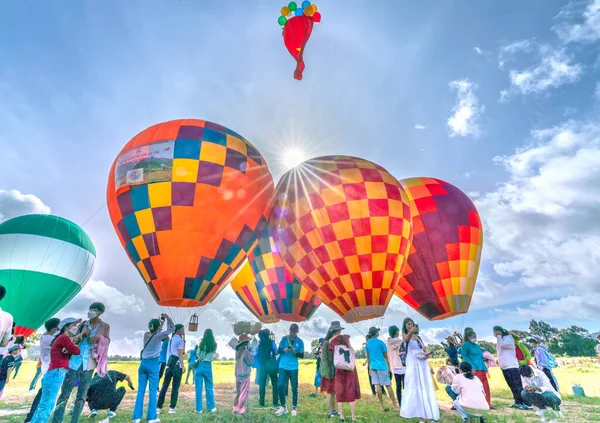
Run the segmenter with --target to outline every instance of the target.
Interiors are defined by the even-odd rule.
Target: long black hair
[[[509,332],[502,327],[500,326],[494,326],[493,329],[494,332],[501,332],[503,337],[509,335]]]
[[[217,346],[212,329],[206,329],[203,336],[199,349],[204,352],[209,353],[213,353],[217,350]]]
[[[475,333],[475,332],[472,327],[467,327],[464,329],[464,333],[463,340],[465,342],[470,341],[470,339]]]
[[[461,361],[459,368],[461,372],[466,378],[471,380],[475,378],[472,372],[472,367],[470,363],[463,361],[462,363]]]
[[[399,329],[397,326],[393,325],[391,327],[390,325],[388,332],[390,337],[392,337],[392,338],[396,336],[397,333],[398,335]]]
[[[407,325],[408,322],[412,322],[414,327],[414,324],[415,326],[414,320],[410,318],[405,318],[402,325],[402,333],[404,334],[408,334]]]
[[[335,330],[333,331],[328,331],[327,336],[326,334],[325,340],[329,341],[333,336],[341,332],[341,330]]]

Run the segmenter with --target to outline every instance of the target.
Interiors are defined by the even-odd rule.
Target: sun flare
[[[284,152],[282,159],[284,165],[287,170],[291,169],[297,166],[306,160],[305,153],[301,150],[297,148],[292,148]]]

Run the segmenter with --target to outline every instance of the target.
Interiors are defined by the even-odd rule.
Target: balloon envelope
[[[12,314],[16,325],[15,333],[27,336],[39,329],[48,318],[52,317],[59,311],[78,293],[91,277],[95,265],[96,253],[93,243],[85,231],[73,222],[57,216],[35,214],[17,217],[0,224],[0,285],[5,286],[7,293],[1,304],[3,310]]]
[[[278,184],[270,220],[271,232],[285,264],[302,284],[317,295],[323,302],[348,322],[354,322],[383,316],[405,265],[412,239],[411,220],[408,198],[398,181],[382,167],[363,159],[345,156],[328,156],[310,160],[286,173]]]
[[[298,63],[294,73],[294,78],[300,81],[303,77],[303,71],[305,68],[303,57],[304,49],[311,35],[313,26],[313,18],[303,15],[303,9],[296,9],[296,16],[293,17],[286,22],[283,29],[283,35],[284,43],[288,51]]]
[[[266,223],[265,212],[273,192],[272,177],[264,159],[252,144],[235,132],[218,124],[202,120],[189,119],[160,123],[144,130],[127,143],[116,159],[110,172],[107,190],[107,201],[112,223],[130,259],[140,273],[153,297],[160,306],[196,307],[210,303],[226,285],[234,271],[238,268],[256,243],[258,230],[264,230]]]
[[[439,320],[468,312],[478,273],[483,243],[483,233],[481,221],[475,206],[468,196],[451,184],[438,179],[421,177],[405,179],[400,181],[409,196],[413,221],[413,243],[408,260],[408,264],[396,289],[396,294],[417,311],[430,320]]]
[[[234,292],[247,309],[263,323],[267,324],[276,323],[280,320],[275,315],[274,311],[266,297],[263,286],[258,282],[248,261],[245,261],[240,270],[233,277],[230,284]]]
[[[259,303],[268,305],[268,308],[276,319],[298,322],[310,319],[321,303],[319,299],[298,281],[284,265],[283,261],[275,246],[274,240],[266,230],[259,238],[258,244],[248,256],[247,271],[240,272],[232,283],[235,292],[245,305],[262,321],[266,323],[265,318],[256,313],[254,309],[258,308],[266,313],[266,307],[256,307]],[[252,296],[251,301],[244,301],[248,294],[254,292],[258,293],[256,297]],[[243,289],[236,289],[237,284],[243,285]]]

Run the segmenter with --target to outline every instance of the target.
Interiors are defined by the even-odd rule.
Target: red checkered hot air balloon
[[[404,179],[400,181],[410,200],[414,234],[412,247],[408,259],[408,264],[396,289],[396,294],[414,309],[430,320],[439,320],[468,312],[478,273],[483,243],[483,233],[481,221],[475,206],[468,196],[455,186],[438,179],[421,177]]]
[[[363,159],[345,156],[328,156],[309,160],[286,173],[277,186],[270,221],[271,232],[286,266],[303,285],[313,292],[329,307],[349,323],[383,316],[398,282],[409,252],[412,239],[412,227],[408,197],[399,182],[382,167]]]

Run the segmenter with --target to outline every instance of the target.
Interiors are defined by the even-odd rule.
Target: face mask
[[[477,341],[477,338],[474,338],[470,340],[472,341],[470,342],[477,343],[478,339]]]
[[[78,330],[77,326],[74,326],[69,329],[69,330],[71,334],[76,335],[77,333],[77,328]]]
[[[93,319],[93,318],[97,317],[97,313],[91,310],[89,311],[88,311],[87,315],[88,319]]]

